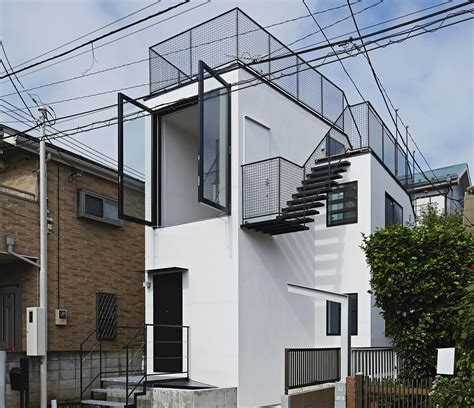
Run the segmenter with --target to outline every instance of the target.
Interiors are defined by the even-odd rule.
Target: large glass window
[[[332,189],[327,195],[327,226],[334,226],[348,224],[357,222],[357,182],[342,183]]]
[[[200,140],[199,163],[199,201],[226,212],[230,210],[230,86],[200,60],[199,100],[200,114]]]
[[[392,225],[399,224],[403,224],[403,209],[390,195],[386,194],[385,199],[385,227]]]
[[[123,219],[147,225],[157,226],[157,166],[156,119],[153,111],[131,98],[119,93],[118,110],[118,146],[119,200],[119,217]]]
[[[326,301],[327,312],[326,329],[327,335],[341,335],[341,304],[336,302]],[[349,331],[350,335],[358,335],[358,296],[356,292],[351,294],[347,294],[348,298],[349,312],[348,316],[349,320]]]

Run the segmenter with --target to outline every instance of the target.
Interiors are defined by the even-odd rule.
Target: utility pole
[[[40,177],[40,278],[40,307],[45,309],[45,326],[43,331],[45,348],[44,356],[41,357],[40,372],[40,408],[47,408],[47,349],[48,307],[47,276],[47,170],[46,157],[45,134],[45,128],[47,117],[47,111],[45,106],[39,107],[40,116],[39,120],[40,126],[40,140],[39,144],[40,150],[40,167],[39,171]]]

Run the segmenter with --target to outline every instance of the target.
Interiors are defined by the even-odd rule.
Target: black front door
[[[160,274],[154,275],[153,282],[154,320],[154,372],[160,372],[175,373],[183,371],[183,335],[182,328],[173,326],[182,326],[182,272]]]

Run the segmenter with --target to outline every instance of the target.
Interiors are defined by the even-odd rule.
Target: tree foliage
[[[372,272],[371,291],[375,297],[375,305],[381,308],[386,326],[386,332],[392,339],[394,347],[404,362],[401,375],[408,378],[419,378],[435,376],[437,348],[453,346],[455,323],[459,311],[455,309],[461,303],[471,270],[469,266],[474,262],[474,237],[466,232],[458,214],[442,215],[433,207],[427,207],[416,225],[395,225],[378,230],[372,235],[363,237],[362,248]]]

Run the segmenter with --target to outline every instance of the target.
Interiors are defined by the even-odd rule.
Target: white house
[[[427,171],[423,174],[419,173],[414,174],[413,182],[410,185],[408,190],[412,198],[414,208],[417,215],[424,208],[429,204],[436,206],[438,210],[444,213],[448,213],[462,210],[464,206],[464,195],[466,191],[471,184],[469,169],[467,163],[463,163],[455,165],[439,168]]]
[[[400,145],[369,103],[348,106],[343,91],[303,61],[240,10],[234,9],[150,48],[150,95],[141,103],[119,95],[120,208],[122,217],[146,224],[146,324],[189,326],[189,336],[179,329],[156,327],[148,332],[147,372],[152,373],[190,371],[192,379],[221,387],[238,387],[239,407],[265,406],[279,402],[284,388],[284,348],[340,347],[340,304],[317,301],[288,292],[287,282],[350,295],[348,304],[352,347],[381,347],[389,345],[381,318],[368,291],[370,274],[360,247],[363,235],[390,224],[414,221],[413,207],[405,187],[411,177],[404,147]],[[144,185],[143,206],[131,205],[127,181],[139,172]],[[278,54],[290,57],[267,61]],[[251,63],[249,58],[259,58],[259,64]]]

